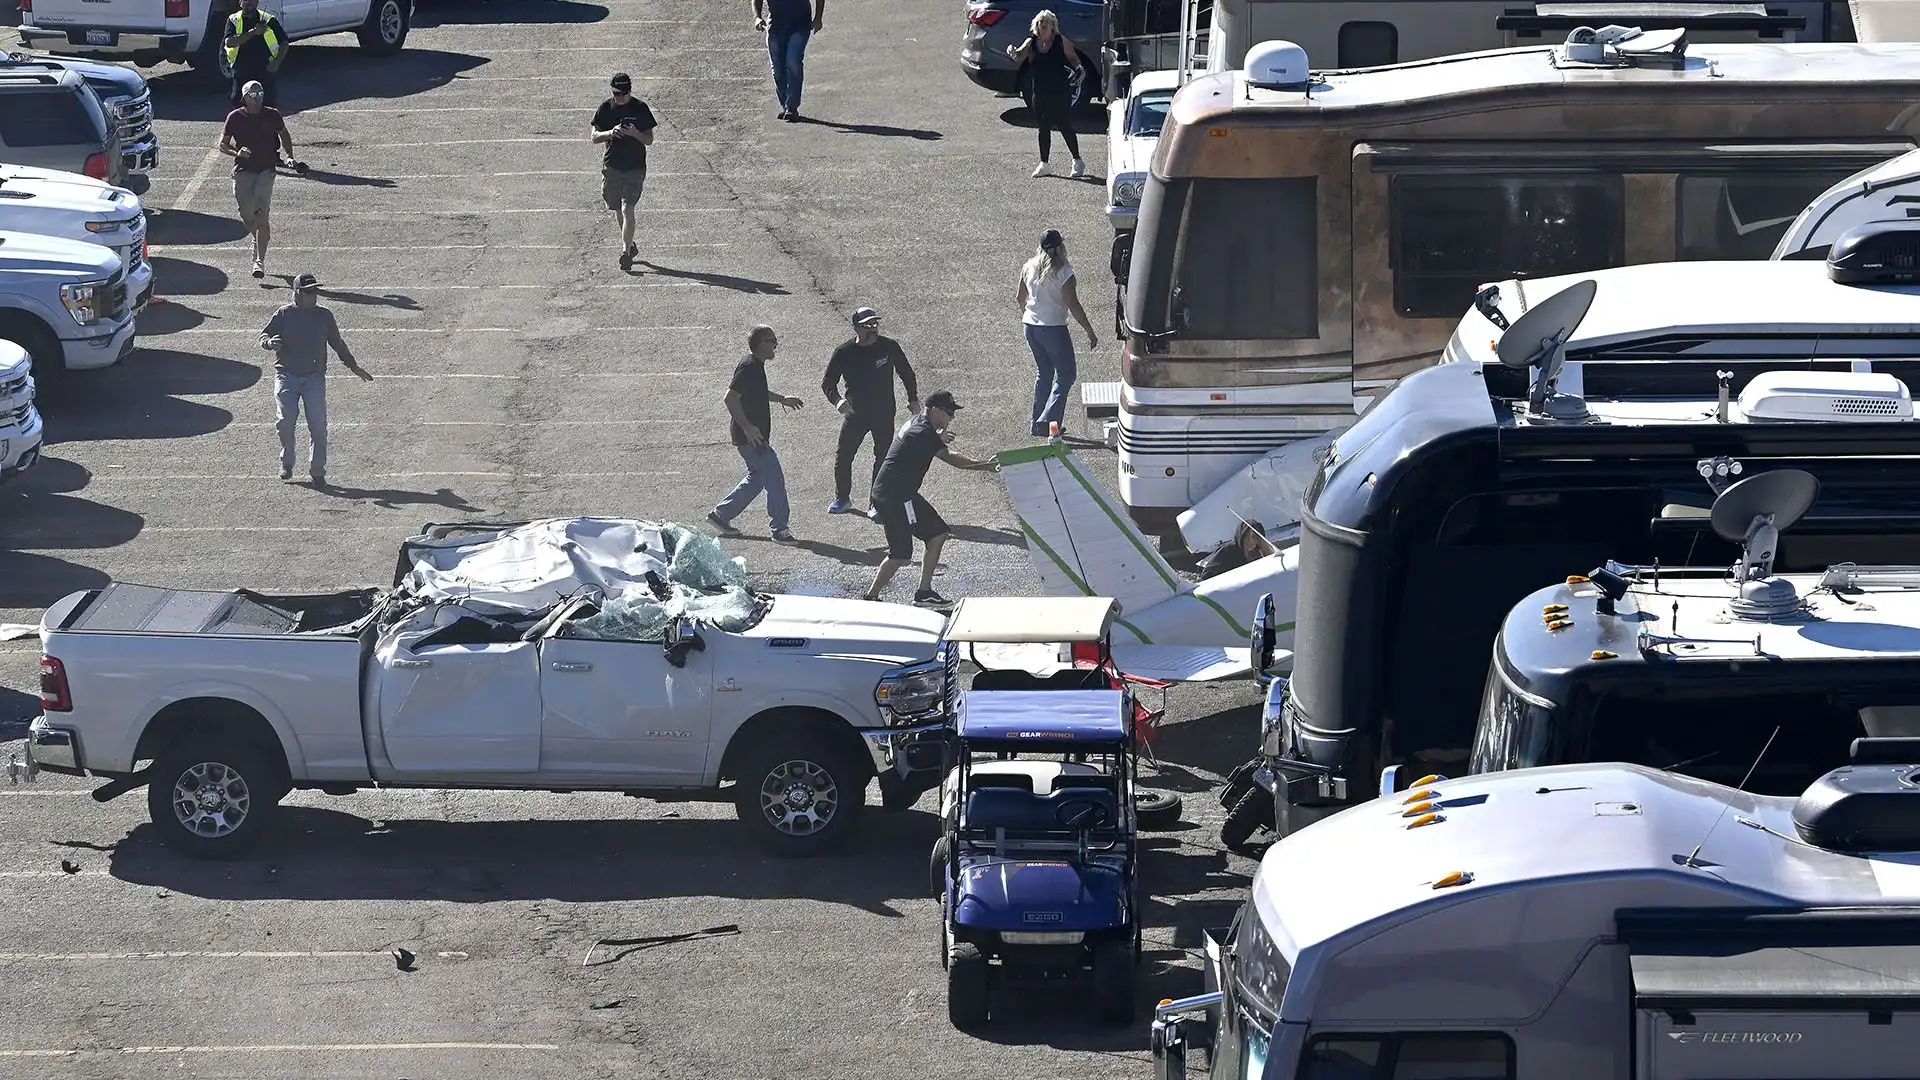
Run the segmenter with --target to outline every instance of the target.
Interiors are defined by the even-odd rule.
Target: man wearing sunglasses
[[[636,205],[644,187],[648,148],[653,142],[657,122],[648,105],[633,95],[631,77],[624,72],[613,75],[610,85],[612,93],[597,109],[591,127],[591,141],[605,146],[603,161],[603,199],[621,227],[622,252],[619,262],[623,270],[630,270],[637,255],[635,236]]]

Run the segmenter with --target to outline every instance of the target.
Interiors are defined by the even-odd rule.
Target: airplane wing
[[[1041,446],[1004,451],[997,455],[1001,477],[1014,506],[1035,567],[1048,594],[1066,596],[1093,595],[1118,599],[1122,613],[1141,611],[1189,589],[1127,516],[1125,508],[1089,477],[1065,444],[1051,441]]]

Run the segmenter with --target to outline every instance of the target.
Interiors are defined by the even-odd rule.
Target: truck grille
[[[153,122],[153,113],[150,90],[144,89],[137,96],[112,98],[107,102],[114,110],[117,130],[123,147],[130,147],[150,134]]]
[[[99,307],[101,321],[117,321],[122,318],[127,309],[127,294],[126,275],[124,269],[109,280],[105,289],[104,297]]]
[[[24,372],[19,375],[4,382],[0,382],[0,399],[10,398],[25,391],[29,374]]]
[[[26,427],[34,406],[30,402],[4,414],[0,414],[0,426],[17,427]]]

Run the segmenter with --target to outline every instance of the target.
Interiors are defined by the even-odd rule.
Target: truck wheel
[[[1273,797],[1263,789],[1256,787],[1243,794],[1230,810],[1220,830],[1220,840],[1227,849],[1240,850],[1257,830],[1263,829],[1272,830],[1275,824]]]
[[[165,748],[152,766],[148,787],[149,814],[165,842],[196,858],[235,859],[250,850],[272,826],[285,785],[266,754],[246,744],[217,744],[210,740],[187,740]]]
[[[217,6],[209,15],[200,46],[196,51],[187,57],[187,63],[197,76],[202,85],[210,89],[217,87],[230,90],[232,75],[222,44],[225,34],[226,19],[233,9],[220,10]]]
[[[935,840],[931,849],[929,865],[929,878],[932,895],[938,898],[944,898],[947,892],[948,873],[947,868],[950,857],[950,843],[948,837],[942,836]]]
[[[959,1030],[972,1030],[986,1023],[990,1014],[990,971],[987,959],[976,944],[962,941],[951,948],[948,959],[948,1001],[950,1022]]]
[[[29,354],[37,391],[41,396],[53,397],[62,386],[67,376],[63,349],[57,336],[34,316],[21,312],[0,312],[0,339],[12,341]]]
[[[364,50],[376,55],[390,55],[401,50],[409,30],[408,5],[400,0],[375,0],[364,23],[357,32],[359,43]]]
[[[751,748],[743,756],[737,778],[736,811],[758,842],[775,854],[796,856],[821,854],[841,844],[851,831],[865,803],[865,776],[843,754],[820,738],[791,734]]]
[[[1132,1026],[1135,1014],[1135,950],[1128,941],[1103,941],[1094,945],[1092,958],[1093,1004],[1099,1020],[1120,1027]]]
[[[1177,793],[1153,790],[1135,790],[1134,795],[1135,819],[1141,829],[1155,830],[1171,828],[1179,822],[1183,800]]]

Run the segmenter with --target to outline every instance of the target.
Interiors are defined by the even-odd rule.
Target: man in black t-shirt
[[[905,389],[910,413],[919,413],[916,375],[896,340],[878,333],[880,317],[872,307],[861,307],[853,313],[854,339],[839,346],[831,356],[822,381],[822,391],[843,417],[834,463],[835,498],[828,508],[828,514],[851,513],[851,465],[863,441],[872,441],[873,469],[876,473],[893,433],[896,412],[893,383],[896,374]],[[838,388],[844,380],[844,398]]]
[[[605,146],[603,158],[603,199],[621,227],[622,247],[620,263],[623,270],[630,270],[637,253],[635,238],[635,206],[644,188],[648,148],[653,142],[657,121],[646,103],[633,96],[631,77],[624,72],[613,75],[610,85],[613,94],[598,107],[591,124],[591,141]]]
[[[863,599],[875,601],[897,571],[912,557],[912,538],[919,537],[925,544],[921,578],[914,603],[945,607],[950,601],[933,590],[932,581],[948,531],[946,523],[918,491],[935,457],[964,470],[997,471],[997,462],[972,460],[949,450],[944,433],[961,407],[950,392],[942,390],[927,396],[925,411],[903,426],[892,442],[873,480],[874,519],[884,527],[888,551]]]
[[[773,541],[784,544],[797,542],[789,530],[789,506],[782,465],[771,443],[771,405],[777,403],[795,411],[803,406],[802,400],[769,390],[764,363],[772,358],[779,342],[771,326],[755,326],[748,335],[749,355],[736,365],[724,401],[730,417],[730,439],[746,465],[746,474],[733,491],[710,512],[707,521],[726,536],[740,535],[732,520],[765,491]]]

